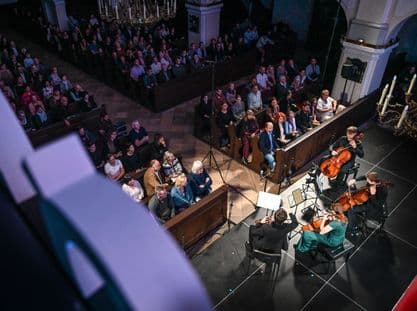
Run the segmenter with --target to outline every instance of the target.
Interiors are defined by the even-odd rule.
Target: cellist
[[[335,150],[340,147],[344,148],[349,147],[347,150],[351,153],[351,157],[349,161],[342,166],[339,173],[336,178],[329,182],[333,186],[338,186],[343,185],[343,180],[345,176],[349,169],[353,167],[355,163],[356,156],[359,156],[360,158],[364,157],[364,152],[362,144],[360,141],[355,139],[358,133],[358,128],[354,126],[349,126],[346,131],[346,136],[341,137],[334,143],[329,147],[332,156],[337,156],[338,154]]]
[[[369,172],[368,174],[352,179],[347,182],[348,187],[351,187],[357,183],[366,180],[366,184],[365,187],[367,187],[370,195],[368,200],[362,204],[354,206],[348,210],[347,214],[349,221],[347,231],[354,235],[358,234],[358,213],[362,213],[365,212],[367,218],[376,220],[376,221],[380,222],[386,213],[384,209],[388,193],[387,187],[380,182],[377,172]]]

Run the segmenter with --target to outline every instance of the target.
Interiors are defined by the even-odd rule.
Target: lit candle
[[[389,90],[388,97],[391,97],[396,83],[397,76],[395,75],[393,78],[390,89]]]
[[[117,4],[114,8],[115,10],[115,14],[117,21],[119,19],[118,8]]]
[[[173,11],[174,15],[176,11],[176,2],[178,1],[174,0]]]
[[[382,105],[382,104],[384,100],[389,87],[389,84],[387,83],[384,88],[381,95],[380,99],[378,103],[378,106]]]
[[[145,0],[143,3],[143,17],[145,21],[146,18],[146,11]]]
[[[388,94],[386,98],[385,99],[385,100],[381,113],[381,115],[384,115],[386,111],[388,105],[391,98]]]
[[[409,106],[407,104],[404,108],[400,118],[396,126],[396,128],[400,128],[403,122],[406,117]]]
[[[414,86],[416,79],[416,74],[414,74],[409,86],[409,87],[406,94],[408,95],[412,93],[411,92]]]
[[[129,20],[132,20],[132,10],[130,6],[128,9],[128,12]]]
[[[106,3],[105,5],[105,15],[107,18],[108,14],[108,8]]]
[[[99,10],[99,14],[102,15],[102,13],[101,0],[97,0]]]
[[[156,8],[157,19],[158,18],[160,17],[159,11],[159,7],[157,3]]]
[[[167,3],[167,14],[169,18],[170,12],[170,3],[169,5],[170,0],[168,0]]]

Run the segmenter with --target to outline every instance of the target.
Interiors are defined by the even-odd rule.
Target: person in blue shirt
[[[260,134],[259,145],[260,148],[268,165],[268,166],[272,173],[275,169],[276,165],[275,156],[275,152],[278,148],[278,145],[277,140],[273,132],[274,127],[272,122],[266,122],[264,131]]]
[[[203,197],[207,195],[212,191],[211,187],[212,183],[212,179],[204,168],[202,162],[197,160],[198,161],[194,161],[191,169],[191,173],[188,177],[190,186],[197,201]]]
[[[187,180],[186,174],[181,174],[176,178],[175,185],[171,190],[171,195],[174,205],[176,214],[180,213],[191,206],[195,201],[193,192]]]

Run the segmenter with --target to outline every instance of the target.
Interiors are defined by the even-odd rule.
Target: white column
[[[212,38],[216,38],[219,36],[220,20],[220,14],[223,3],[220,1],[199,0],[201,1],[195,1],[192,3],[186,3],[186,6],[188,14],[188,43],[194,42],[195,43],[204,42],[204,44],[208,44]],[[195,27],[190,27],[193,21]]]
[[[398,45],[396,44],[384,49],[376,49],[344,41],[343,44],[343,50],[340,58],[332,93],[332,97],[337,99],[341,98],[346,80],[341,75],[342,67],[347,58],[356,58],[366,63],[366,67],[361,84],[353,81],[347,81],[344,97],[346,101],[352,103],[379,88],[391,51]]]
[[[68,30],[68,19],[66,11],[65,0],[43,0],[42,3],[42,7],[44,11],[45,15],[49,22],[53,24],[57,24],[61,31],[62,30]]]

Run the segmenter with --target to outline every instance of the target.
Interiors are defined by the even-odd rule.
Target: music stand
[[[274,194],[262,191],[258,192],[258,197],[257,201],[256,206],[261,207],[266,209],[266,216],[268,216],[268,212],[270,209],[272,215],[274,211],[275,211],[281,208],[282,198],[281,200],[281,195]]]

